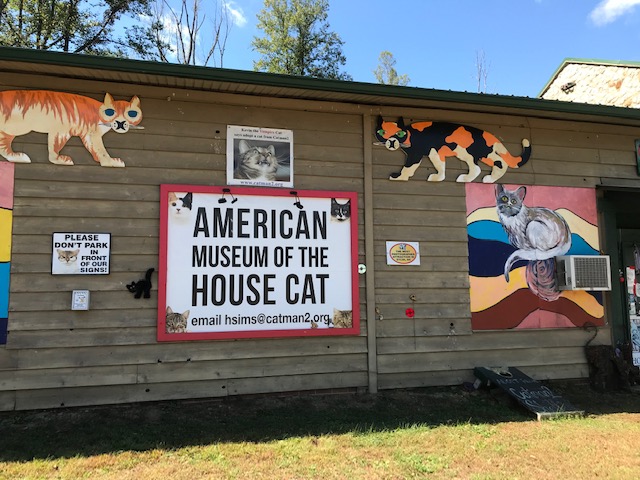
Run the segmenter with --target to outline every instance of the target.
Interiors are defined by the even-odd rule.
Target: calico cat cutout
[[[110,94],[106,92],[103,103],[85,96],[59,92],[32,90],[0,91],[0,155],[12,163],[30,163],[31,159],[26,153],[13,151],[12,142],[14,138],[33,131],[48,134],[48,158],[51,163],[59,165],[74,165],[71,157],[59,153],[72,136],[78,136],[95,161],[106,167],[125,167],[124,162],[119,158],[112,158],[104,147],[102,136],[110,130],[120,133],[124,133],[133,128],[143,129],[138,125],[142,119],[140,101],[136,95],[129,101],[115,101]]]
[[[527,279],[536,271],[544,271],[546,275],[551,276],[554,269],[542,262],[553,261],[554,257],[566,254],[571,247],[571,231],[565,219],[557,213],[549,209],[541,207],[528,207],[523,203],[526,195],[526,187],[522,186],[514,191],[508,190],[501,185],[496,185],[495,190],[497,211],[500,222],[508,236],[510,243],[517,249],[508,257],[504,267],[504,278],[509,282],[509,273],[515,263],[520,260],[529,260]],[[551,283],[548,288],[553,290]],[[551,277],[547,280],[552,283]]]
[[[333,314],[332,322],[334,328],[352,328],[353,324],[353,319],[352,310],[339,310],[334,307]]]
[[[176,313],[168,306],[166,311],[165,326],[166,333],[187,333],[187,320],[188,320],[190,311],[188,310],[182,313]]]
[[[134,298],[138,299],[144,296],[144,298],[150,298],[150,293],[152,286],[151,278],[154,268],[147,269],[147,271],[144,279],[140,279],[139,281],[130,283],[126,285],[127,289],[132,293],[134,293]]]
[[[338,222],[343,222],[349,220],[351,215],[351,207],[350,200],[342,204],[337,202],[336,198],[331,198],[331,221]]]
[[[481,172],[478,163],[483,163],[492,167],[491,173],[482,178],[483,183],[494,183],[504,175],[509,167],[518,168],[527,162],[531,153],[530,141],[526,139],[522,140],[523,149],[520,157],[513,157],[501,142],[493,134],[474,127],[443,122],[420,121],[406,126],[402,118],[397,122],[384,121],[380,116],[375,134],[378,141],[374,145],[383,145],[390,150],[402,149],[407,158],[400,173],[391,173],[389,180],[406,181],[414,175],[424,156],[428,157],[437,172],[428,176],[428,181],[443,181],[445,177],[445,158],[454,156],[468,165],[468,173],[459,175],[456,182],[470,182],[476,179]]]
[[[246,140],[240,140],[238,145],[240,156],[233,175],[235,179],[244,179],[268,181],[276,181],[276,173],[279,166],[278,160],[275,153],[275,148],[273,145],[263,146],[251,146]]]

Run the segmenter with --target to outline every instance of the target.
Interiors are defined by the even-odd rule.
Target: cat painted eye
[[[386,132],[384,131],[386,130],[380,129],[376,132],[380,135],[383,136],[384,136]]]
[[[395,135],[399,138],[404,138],[406,136],[406,132],[404,131],[400,131]]]
[[[132,118],[136,118],[138,116],[138,112],[134,110],[132,110],[127,112],[127,115]]]
[[[107,116],[112,116],[116,114],[115,110],[111,108],[106,108],[104,112]]]

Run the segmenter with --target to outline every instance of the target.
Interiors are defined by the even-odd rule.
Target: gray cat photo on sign
[[[279,187],[293,187],[293,132],[288,130],[243,126],[231,126],[227,126],[227,184],[232,185],[262,186]]]

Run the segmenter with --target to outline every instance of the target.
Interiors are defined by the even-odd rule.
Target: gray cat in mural
[[[526,195],[526,187],[522,186],[514,191],[507,190],[501,184],[495,186],[496,203],[499,220],[507,234],[510,242],[517,250],[510,255],[505,263],[504,272],[505,279],[509,282],[509,273],[516,262],[520,260],[536,261],[547,260],[557,256],[566,254],[571,246],[571,232],[567,223],[562,216],[549,209],[541,207],[527,207],[523,202]]]

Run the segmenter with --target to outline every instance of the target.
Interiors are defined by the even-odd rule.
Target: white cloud
[[[241,27],[246,26],[247,20],[241,7],[236,6],[235,2],[229,1],[223,2],[223,6],[227,11],[230,15],[231,20],[233,24]]]
[[[164,14],[161,18],[163,29],[161,33],[161,37],[162,41],[170,45],[170,52],[167,52],[169,57],[174,61],[178,61],[178,54],[179,30],[178,25],[173,17],[168,14]],[[188,39],[188,29],[184,26],[180,29],[184,39]],[[187,48],[185,44],[183,48]]]
[[[602,26],[613,22],[621,16],[630,12],[636,5],[640,5],[640,0],[602,0],[590,14],[590,19],[598,26]]]

